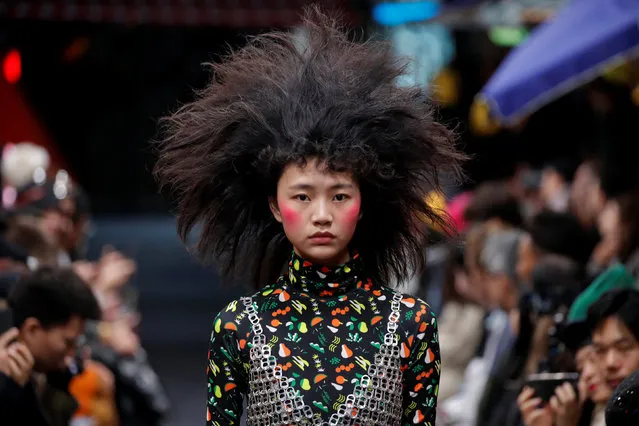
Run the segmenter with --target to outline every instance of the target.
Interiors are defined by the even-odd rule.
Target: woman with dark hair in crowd
[[[195,226],[202,224],[198,250],[203,257],[215,259],[223,276],[236,282],[244,279],[260,290],[231,303],[214,319],[209,351],[207,424],[212,425],[238,425],[246,397],[248,425],[330,425],[363,424],[367,425],[434,424],[440,366],[436,319],[425,302],[388,288],[385,283],[406,281],[423,263],[424,217],[442,223],[441,217],[423,201],[431,189],[441,190],[438,177],[443,171],[456,172],[462,156],[455,148],[451,132],[433,119],[432,108],[421,88],[398,87],[395,80],[403,72],[388,46],[374,42],[352,43],[332,19],[313,11],[304,23],[308,33],[307,45],[301,48],[291,33],[274,33],[258,37],[221,63],[212,65],[216,75],[208,87],[167,121],[166,135],[161,144],[156,172],[161,184],[178,198],[178,230],[184,239]]]
[[[534,267],[542,257],[552,254],[562,256],[573,261],[578,265],[585,265],[589,259],[597,242],[597,238],[583,229],[577,219],[570,214],[554,212],[549,210],[545,210],[540,212],[532,218],[527,229],[527,235],[523,238],[519,248],[519,261],[517,269],[519,279],[523,282],[529,282]],[[581,266],[584,284],[588,281],[585,276],[585,270]]]
[[[475,191],[471,200],[464,213],[464,217],[467,221],[477,223],[484,223],[489,222],[501,224],[505,226],[520,227],[523,225],[523,219],[519,203],[507,183],[496,181],[494,182],[486,182],[480,185]]]
[[[439,391],[439,400],[445,400],[457,392],[463,380],[465,370],[468,364],[476,354],[483,337],[485,310],[479,305],[466,296],[470,281],[464,265],[464,252],[462,248],[451,245],[448,249],[448,256],[444,284],[442,290],[442,310],[439,316],[439,331],[440,351],[442,359],[442,372]]]
[[[610,258],[614,258],[624,264],[635,278],[639,277],[639,192],[635,191],[627,191],[608,200],[604,209],[599,218],[599,229],[602,236],[602,244],[611,249],[611,254]]]

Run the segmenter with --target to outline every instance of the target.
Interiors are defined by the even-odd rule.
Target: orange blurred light
[[[21,77],[22,71],[21,55],[18,50],[12,48],[5,56],[3,62],[3,73],[4,77],[9,83],[14,84],[18,82]]]

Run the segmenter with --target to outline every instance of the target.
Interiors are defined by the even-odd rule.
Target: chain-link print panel
[[[253,328],[253,338],[250,353],[250,382],[247,407],[247,425],[252,426],[310,425],[317,426],[378,426],[399,425],[401,421],[402,403],[402,378],[399,342],[399,337],[396,332],[399,320],[402,294],[395,294],[393,298],[384,341],[365,375],[360,380],[346,400],[330,418],[329,422],[323,422],[319,415],[314,415],[312,409],[304,403],[303,397],[290,386],[290,379],[284,376],[263,333],[258,314],[250,297],[242,298],[246,313]]]

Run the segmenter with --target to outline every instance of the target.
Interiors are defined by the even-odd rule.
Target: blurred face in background
[[[521,282],[529,282],[534,268],[538,261],[539,256],[534,246],[532,239],[528,233],[522,237],[519,246],[519,252],[517,266],[517,276]]]
[[[518,293],[514,288],[514,284],[511,278],[507,275],[503,273],[489,273],[491,274],[486,274],[484,283],[486,299],[490,308],[499,308],[505,311],[509,311],[517,308],[518,298],[519,298]]]
[[[466,241],[466,248],[464,254],[464,264],[467,274],[467,293],[459,291],[468,298],[472,299],[479,303],[483,306],[489,308],[486,294],[485,281],[486,272],[480,265],[479,258],[484,242],[485,235],[483,229],[476,225],[469,231]]]
[[[55,209],[51,209],[43,212],[41,216],[40,222],[42,230],[53,239],[58,247],[64,247],[67,245],[67,241],[72,232],[73,226],[70,218],[61,211]]]
[[[609,200],[605,205],[598,218],[598,229],[602,237],[602,238],[612,240],[620,240],[621,234],[621,225],[620,206],[616,200]]]
[[[35,363],[33,368],[37,371],[43,373],[62,370],[66,367],[68,358],[75,355],[78,340],[84,331],[84,327],[85,321],[77,316],[73,316],[64,324],[56,325],[48,327],[44,327],[36,318],[31,317],[26,320],[20,329],[20,338],[27,346],[33,355]]]
[[[582,398],[588,398],[596,404],[605,404],[611,396],[612,391],[605,381],[601,366],[598,364],[595,352],[592,346],[587,346],[578,350],[576,354],[576,360],[577,370],[580,374],[579,385],[579,391]]]
[[[627,377],[636,370],[639,370],[639,343],[634,335],[621,319],[615,315],[606,319],[594,329],[592,336],[594,350],[597,362],[602,367],[605,381],[609,387],[613,390]]]
[[[604,197],[600,187],[600,181],[591,164],[586,161],[577,168],[571,188],[571,209],[581,224],[588,227],[595,225],[605,203]]]
[[[621,256],[624,238],[623,229],[621,222],[621,212],[619,203],[615,200],[609,200],[606,204],[598,218],[598,228],[601,238],[595,251],[592,257],[604,265]]]
[[[459,293],[467,298],[475,301],[485,308],[490,308],[486,291],[486,273],[483,268],[480,267],[472,254],[467,251],[466,250],[464,262],[466,270],[465,279],[457,280],[456,276],[456,287]]]
[[[551,168],[545,168],[542,173],[541,183],[540,188],[540,196],[543,201],[546,205],[550,204],[557,194],[563,187],[564,183],[563,179],[560,174]]]

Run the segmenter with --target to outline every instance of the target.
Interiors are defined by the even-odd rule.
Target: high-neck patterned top
[[[316,266],[293,254],[287,274],[250,297],[231,302],[214,319],[209,351],[208,378],[207,426],[239,425],[245,402],[248,425],[412,425],[434,426],[440,370],[439,346],[435,316],[425,302],[374,282],[366,276],[359,255],[355,254],[347,264],[334,268]]]

